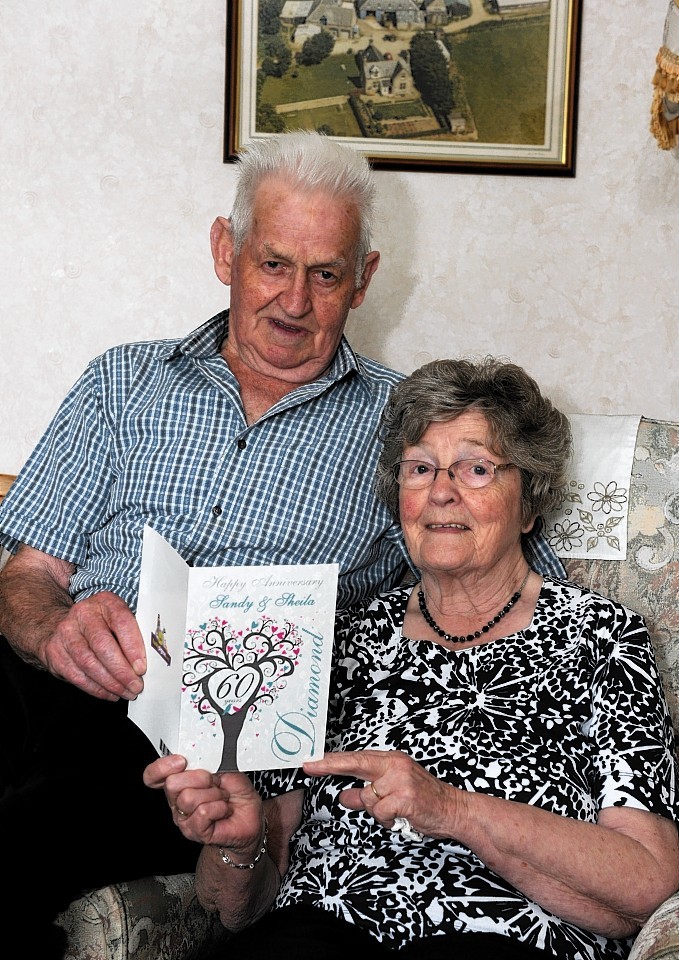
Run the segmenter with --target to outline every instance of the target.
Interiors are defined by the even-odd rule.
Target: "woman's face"
[[[504,557],[513,562],[521,552],[520,534],[531,529],[533,521],[522,526],[521,475],[518,467],[498,471],[490,485],[477,489],[464,488],[443,469],[428,488],[414,490],[399,488],[400,518],[410,556],[417,567],[424,572],[488,572]],[[508,459],[489,446],[488,422],[482,412],[470,410],[450,421],[431,423],[417,443],[404,448],[402,458],[426,461],[436,467],[446,467],[461,459],[484,458],[501,465]]]

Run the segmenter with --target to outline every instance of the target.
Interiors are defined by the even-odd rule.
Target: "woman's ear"
[[[210,242],[215,272],[220,281],[226,285],[231,285],[231,270],[234,248],[232,231],[230,221],[226,218],[218,217],[212,225],[210,232]]]
[[[542,518],[538,515],[534,515],[528,518],[521,526],[521,531],[522,537],[527,538],[534,534],[540,533],[544,525]]]

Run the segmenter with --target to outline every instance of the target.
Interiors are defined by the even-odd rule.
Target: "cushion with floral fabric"
[[[627,560],[621,561],[595,560],[563,560],[569,579],[621,602],[644,616],[652,638],[675,729],[679,730],[679,423],[642,418],[638,428],[630,489]]]

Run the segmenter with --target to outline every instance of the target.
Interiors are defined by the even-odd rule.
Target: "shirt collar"
[[[197,358],[211,358],[220,352],[221,346],[228,333],[228,319],[229,313],[228,309],[217,314],[189,334],[181,342],[170,344],[162,356],[168,360],[175,359],[182,355],[187,355]],[[313,383],[321,387],[344,379],[357,374],[367,389],[371,389],[370,378],[365,375],[365,369],[361,357],[356,354],[344,336],[342,336],[336,353],[325,373]]]
[[[182,341],[171,343],[162,355],[164,359],[174,359],[182,355],[204,358],[213,357],[220,352],[221,345],[227,334],[228,328],[228,309],[219,313],[190,333]]]

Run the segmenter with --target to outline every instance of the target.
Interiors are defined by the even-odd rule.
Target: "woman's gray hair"
[[[335,199],[341,199],[355,203],[359,219],[359,237],[356,259],[356,282],[360,285],[366,258],[371,249],[376,187],[372,170],[366,158],[351,148],[314,131],[295,131],[275,137],[252,141],[239,153],[236,196],[230,217],[235,253],[239,253],[251,228],[256,193],[263,180],[270,177],[285,180],[291,188],[309,191],[322,190]]]
[[[570,422],[541,392],[536,382],[520,366],[492,357],[486,357],[479,361],[464,359],[437,360],[424,365],[396,386],[382,414],[380,433],[383,445],[377,468],[376,485],[377,494],[398,520],[399,489],[394,473],[395,464],[401,460],[404,448],[419,441],[430,423],[450,421],[468,410],[479,410],[488,421],[490,447],[503,459],[516,465],[522,473],[522,520],[527,524],[532,517],[543,516],[561,503],[572,444]]]

